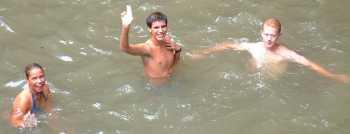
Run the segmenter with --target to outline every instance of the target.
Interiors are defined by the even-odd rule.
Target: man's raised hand
[[[124,11],[121,13],[122,25],[125,26],[129,26],[133,19],[132,9],[130,5],[126,5],[126,11]]]

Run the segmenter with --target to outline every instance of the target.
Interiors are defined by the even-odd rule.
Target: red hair
[[[264,29],[264,26],[268,26],[278,29],[279,32],[281,32],[281,24],[279,20],[275,18],[270,18],[268,19],[264,22],[263,27]]]

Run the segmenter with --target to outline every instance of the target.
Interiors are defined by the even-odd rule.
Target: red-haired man
[[[279,44],[278,40],[281,35],[281,25],[280,21],[274,18],[269,18],[264,22],[261,31],[262,42],[256,42],[250,43],[246,42],[242,43],[235,43],[227,42],[221,43],[212,48],[210,48],[192,53],[192,58],[196,59],[205,57],[207,55],[212,53],[219,52],[226,50],[243,50],[247,51],[251,54],[252,58],[252,62],[255,68],[265,70],[269,75],[274,77],[281,73],[285,70],[287,65],[287,61],[295,62],[305,66],[315,71],[319,74],[325,77],[336,80],[346,83],[350,83],[350,77],[346,75],[340,74],[334,74],[324,68],[316,63],[308,59],[292,50],[289,49],[280,43]]]

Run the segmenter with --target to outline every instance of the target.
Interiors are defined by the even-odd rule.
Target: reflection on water
[[[249,40],[253,42],[259,40],[259,29],[264,19],[273,16],[279,18],[283,24],[281,41],[291,48],[329,69],[335,72],[350,74],[349,65],[346,57],[350,56],[348,42],[350,42],[349,16],[343,15],[350,11],[347,7],[350,2],[337,0],[333,1],[320,0],[306,1],[256,1],[230,0],[216,1],[204,0],[144,1],[113,1],[109,0],[99,1],[77,0],[73,1],[51,0],[24,0],[0,1],[0,57],[0,79],[0,110],[1,114],[0,127],[3,133],[33,133],[37,134],[56,133],[95,133],[99,134],[110,133],[122,134],[145,133],[159,134],[168,133],[231,133],[254,134],[293,133],[344,134],[349,133],[350,116],[349,99],[349,86],[326,79],[303,67],[291,63],[278,79],[270,79],[260,72],[250,72],[246,66],[250,58],[247,52],[227,52],[211,56],[207,59],[200,61],[192,61],[184,53],[212,46],[216,43],[227,40]],[[148,82],[143,74],[141,59],[119,51],[120,13],[127,3],[133,6],[135,18],[130,35],[130,43],[144,42],[149,37],[144,18],[152,11],[159,10],[168,14],[170,33],[184,48],[182,60],[169,84],[162,87],[154,87]],[[38,62],[44,66],[49,84],[54,94],[56,121],[52,122],[46,117],[50,114],[42,113],[38,127],[30,130],[19,130],[11,128],[6,120],[14,98],[25,83],[23,71],[24,65],[32,62]]]

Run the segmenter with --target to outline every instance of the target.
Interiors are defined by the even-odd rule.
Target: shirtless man
[[[125,52],[132,55],[140,56],[143,62],[145,75],[150,79],[151,83],[156,85],[163,84],[170,76],[173,73],[174,67],[180,58],[181,47],[173,42],[172,42],[170,38],[167,34],[168,28],[167,21],[167,17],[163,13],[159,12],[154,12],[149,15],[146,19],[147,26],[151,37],[146,42],[133,45],[129,45],[128,36],[130,25],[133,19],[132,11],[130,6],[128,4],[126,12],[125,11],[121,14],[122,24],[122,29],[120,37],[120,49]]]
[[[39,64],[35,63],[26,66],[25,69],[26,79],[27,83],[25,86],[24,90],[19,93],[16,97],[13,104],[12,111],[10,115],[10,122],[12,126],[19,128],[31,127],[35,127],[37,125],[37,121],[35,115],[36,114],[41,111],[48,111],[51,106],[52,96],[47,84],[46,83],[45,74],[43,69]]]
[[[253,64],[257,69],[262,69],[267,72],[270,76],[274,77],[284,71],[287,65],[287,61],[291,61],[305,66],[325,77],[346,83],[350,83],[350,77],[346,75],[340,74],[334,74],[330,72],[316,63],[309,60],[303,56],[289,49],[282,44],[278,42],[278,38],[280,37],[281,33],[281,26],[280,21],[274,18],[270,18],[265,21],[261,30],[262,42],[246,43],[248,42],[242,43],[233,43],[227,42],[221,43],[212,48],[210,48],[196,52],[192,53],[192,58],[196,59],[205,57],[207,55],[213,53],[231,49],[236,50],[243,50],[247,51],[251,54],[252,58]]]

